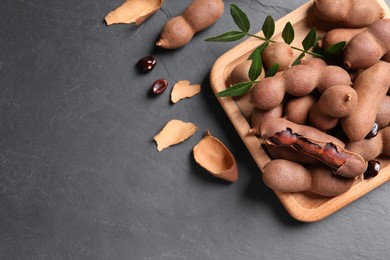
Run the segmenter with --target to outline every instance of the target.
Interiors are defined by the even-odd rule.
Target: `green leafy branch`
[[[275,43],[278,41],[272,40],[275,30],[275,22],[272,16],[268,15],[263,23],[262,30],[264,37],[253,34],[249,32],[250,28],[250,22],[246,14],[235,4],[230,4],[230,13],[235,23],[240,30],[238,31],[229,31],[217,36],[206,39],[207,42],[230,42],[239,40],[247,36],[257,38],[264,42],[252,52],[248,59],[252,61],[248,74],[250,82],[244,82],[236,84],[225,90],[216,94],[220,97],[229,96],[239,96],[244,94],[256,83],[258,83],[257,78],[261,75],[263,67],[262,62],[261,55],[264,49],[271,43]],[[311,29],[303,40],[302,43],[302,49],[291,45],[294,39],[295,35],[294,29],[291,23],[287,22],[282,32],[282,37],[285,43],[289,45],[293,49],[301,51],[301,53],[292,65],[296,65],[300,63],[300,60],[307,54],[317,57],[323,58],[341,53],[346,43],[342,42],[337,43],[327,48],[325,51],[318,47],[317,43],[320,39],[316,32],[315,28]],[[270,77],[275,75],[278,70],[279,66],[276,62],[268,70],[265,74],[265,77]]]

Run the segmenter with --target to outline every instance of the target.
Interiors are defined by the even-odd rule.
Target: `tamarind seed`
[[[377,122],[375,122],[373,127],[370,132],[366,135],[365,139],[369,139],[374,137],[377,136],[377,135],[379,131],[379,126]]]
[[[158,79],[160,80],[156,80],[152,85],[152,90],[154,94],[162,94],[160,93],[164,92],[168,85],[168,81],[164,79]]]
[[[138,67],[140,71],[145,72],[149,72],[153,69],[157,62],[155,58],[152,56],[146,56],[142,58],[137,62],[137,67]]]
[[[377,176],[380,170],[380,162],[376,160],[370,160],[369,162],[368,160],[368,165],[367,169],[364,173],[364,179],[368,179]]]

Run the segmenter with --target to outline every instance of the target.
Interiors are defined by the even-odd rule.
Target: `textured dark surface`
[[[183,11],[191,0],[166,1],[162,9],[139,27],[123,25],[107,27],[103,21],[105,14],[120,4],[121,0],[0,0],[0,259],[388,259],[390,252],[389,243],[390,185],[384,185],[338,212],[318,223],[306,224],[295,221],[286,212],[271,190],[263,184],[257,167],[211,91],[209,83],[209,72],[214,60],[237,43],[204,43],[204,39],[235,28],[227,7],[222,18],[208,30],[198,34],[188,46],[174,51],[156,50],[154,44],[165,21]],[[230,185],[211,177],[195,163],[192,157],[192,148],[199,141],[206,129],[225,143],[237,158],[240,175],[238,182]],[[303,4],[304,0],[286,1],[278,0],[250,1],[225,1],[225,6],[234,2],[247,12],[253,25],[253,32],[258,31],[267,13],[278,19]],[[196,134],[184,143],[158,153],[152,138],[166,122],[174,118],[195,123],[199,128]],[[166,78],[171,86],[179,80],[186,79],[203,85],[201,94],[173,105],[169,101],[170,86],[161,96],[151,97],[148,93],[151,84],[158,78]],[[159,62],[150,74],[139,74],[134,66],[138,59],[147,55],[154,55]]]

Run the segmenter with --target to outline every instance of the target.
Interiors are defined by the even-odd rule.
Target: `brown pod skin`
[[[370,67],[377,63],[390,49],[390,19],[383,19],[379,20],[373,24],[364,31],[360,33],[350,40],[348,44],[345,48],[343,55],[344,61],[344,67],[356,70],[361,69],[365,69]]]
[[[270,119],[263,123],[260,129],[252,129],[252,132],[260,135],[263,139],[267,139],[275,135],[275,134],[288,128],[292,129],[294,133],[296,133],[312,140],[315,140],[324,143],[332,142],[333,143],[340,147],[344,147],[346,145],[342,141],[315,128],[310,126],[296,124],[283,118],[274,118]]]
[[[356,108],[350,115],[341,119],[342,127],[351,142],[362,140],[371,130],[375,122],[376,117],[378,113],[382,98],[385,96],[389,88],[390,82],[390,63],[381,61],[368,69],[360,73],[356,78],[353,86],[356,91],[358,96],[358,100]]]
[[[353,27],[358,28],[365,27],[384,17],[384,11],[378,3],[377,1],[373,0],[314,0],[314,11],[318,17],[326,21],[343,25],[347,27]]]
[[[348,115],[354,110],[357,104],[357,93],[352,87],[344,85],[337,85],[329,88],[324,91],[321,96],[319,100],[314,104],[310,110],[309,117],[310,124],[315,127],[323,131],[326,131],[336,126],[339,121],[339,119]]]
[[[375,120],[375,122],[377,122],[379,126],[379,128],[383,128],[389,125],[390,123],[390,96],[387,95],[383,97],[381,102],[380,103],[379,110]]]
[[[306,96],[295,98],[288,101],[285,106],[285,118],[288,120],[297,124],[302,124],[300,125],[306,124],[308,117],[309,112],[312,106],[316,103],[316,99],[312,96],[310,95],[306,95]]]
[[[376,158],[382,154],[390,157],[390,125],[380,130],[378,134],[374,137],[369,139],[364,139],[360,141],[354,142],[350,142],[346,144],[346,149],[361,155],[366,161],[372,160]]]
[[[310,191],[319,195],[326,196],[336,196],[347,191],[352,187],[354,180],[335,175],[329,167],[316,165],[308,169],[297,163],[281,159],[271,160],[264,168],[262,176],[264,182],[267,186],[275,191],[282,192],[295,192]]]
[[[244,82],[249,82],[251,81],[248,75],[249,70],[251,66],[252,62],[251,60],[245,60],[234,67],[234,68],[230,74],[229,79],[229,85],[232,85]],[[256,79],[258,80],[263,79],[265,74],[264,71],[263,69],[261,75]]]
[[[312,182],[309,191],[324,196],[336,196],[341,194],[349,190],[352,186],[355,180],[352,178],[347,178],[334,174],[330,168],[324,165],[319,164],[315,166],[308,169],[311,173]]]
[[[281,118],[283,114],[283,104],[281,104],[277,106],[276,107],[269,110],[261,110],[255,107],[251,115],[251,127],[254,128],[260,128],[262,124],[262,123],[271,118]]]
[[[299,192],[304,191],[309,189],[311,185],[311,173],[301,165],[297,163],[286,160],[280,159],[275,159],[266,164],[262,172],[262,177],[265,184],[270,188],[275,191],[284,192]]]
[[[334,85],[348,85],[352,84],[349,74],[342,68],[335,66],[326,66],[322,67],[303,65],[297,65],[287,69],[282,73],[262,80],[253,86],[251,93],[251,102],[260,109],[267,110],[279,105],[283,100],[285,93],[287,93],[298,97],[307,95],[315,89],[316,87],[321,93],[327,88]]]
[[[339,42],[345,41],[348,44],[349,41],[358,34],[365,30],[367,28],[338,28],[331,30],[326,33],[322,40],[319,41],[319,46],[325,49]]]
[[[167,49],[176,49],[184,46],[193,38],[194,34],[209,27],[217,21],[222,15],[224,11],[224,5],[223,0],[195,0],[186,9],[181,16],[175,17],[167,21],[161,33],[160,39],[155,45]]]
[[[311,67],[315,69],[322,69],[322,68],[327,66],[327,64],[323,59],[319,58],[309,58],[307,59],[301,59],[300,62],[301,65],[306,65]]]
[[[277,71],[281,71],[287,68],[293,63],[294,59],[293,51],[291,47],[287,44],[283,42],[278,42],[269,45],[263,50],[262,55],[262,60],[267,68],[270,68],[273,64],[277,63],[279,66]]]
[[[319,160],[302,152],[296,150],[291,147],[283,147],[265,143],[265,146],[270,155],[275,159],[283,159],[302,164],[312,164],[319,161]]]
[[[251,81],[248,75],[249,70],[252,62],[251,60],[245,60],[237,65],[232,71],[229,78],[229,85],[232,85],[243,82],[247,82]],[[235,97],[234,98],[236,104],[239,108],[244,117],[248,119],[250,116],[252,112],[255,107],[250,101],[250,91],[241,96]],[[259,80],[263,79],[265,74],[263,69],[261,75],[256,79]]]

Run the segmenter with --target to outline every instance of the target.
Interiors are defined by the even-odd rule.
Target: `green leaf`
[[[246,93],[251,87],[254,83],[255,82],[244,82],[240,83],[233,85],[227,89],[223,91],[217,93],[218,98],[219,97],[236,96],[240,96]]]
[[[275,29],[275,23],[273,18],[271,17],[273,16],[268,15],[265,20],[263,24],[262,29],[264,35],[267,40],[271,39],[272,35],[273,36]]]
[[[250,80],[255,81],[260,75],[262,71],[262,61],[261,57],[262,49],[260,48],[261,46],[257,48],[256,48],[254,52],[251,54],[250,58],[252,61],[251,66],[248,73]]]
[[[271,77],[275,75],[278,71],[279,68],[279,64],[278,63],[274,63],[265,74],[265,77]]]
[[[312,47],[315,45],[316,41],[316,29],[314,28],[312,28],[306,36],[302,42],[302,45],[305,51],[307,51]]]
[[[328,47],[325,51],[325,55],[328,56],[336,55],[341,53],[346,45],[346,43],[345,41],[341,41],[341,42],[336,43]]]
[[[253,60],[254,56],[253,58],[255,52],[256,52],[258,49],[260,53],[262,53],[264,49],[268,46],[269,42],[267,41],[265,42],[255,49],[248,58],[248,60]]]
[[[300,64],[300,60],[305,56],[305,52],[302,52],[298,57],[293,63],[292,66],[299,65]]]
[[[249,31],[250,27],[250,23],[248,18],[246,14],[236,5],[235,4],[231,4],[230,7],[230,12],[232,17],[236,24],[242,31],[247,33]]]
[[[230,42],[239,40],[245,36],[245,34],[244,32],[236,31],[230,31],[217,36],[206,39],[205,41],[210,42]]]
[[[289,21],[285,26],[282,32],[282,37],[285,43],[290,44],[291,44],[294,39],[295,35],[293,27],[291,23]]]

